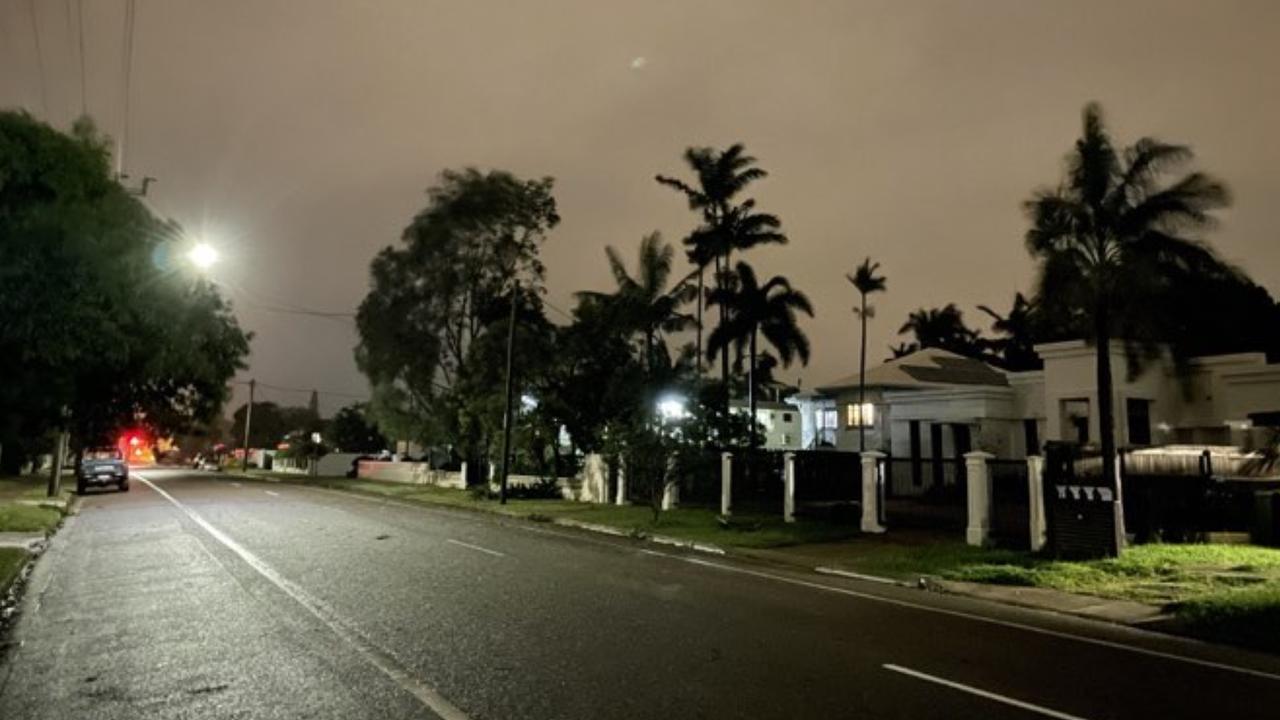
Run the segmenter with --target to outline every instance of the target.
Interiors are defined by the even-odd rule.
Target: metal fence
[[[824,503],[859,502],[861,497],[861,462],[859,453],[833,450],[796,451],[794,455],[795,483],[795,499],[797,503]]]
[[[1025,550],[1031,547],[1030,528],[1030,514],[1028,468],[1026,459],[992,459],[986,464],[991,482],[991,538],[995,545]]]

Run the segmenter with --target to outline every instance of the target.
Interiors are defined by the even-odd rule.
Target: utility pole
[[[242,472],[247,473],[248,469],[249,459],[250,430],[252,409],[255,393],[256,383],[256,379],[249,380],[249,400],[246,408],[243,447]]]
[[[507,495],[511,439],[513,420],[513,357],[514,335],[516,320],[516,307],[519,288],[518,282],[512,292],[506,353],[505,408],[504,412],[502,452],[499,497],[500,504],[506,504]]]

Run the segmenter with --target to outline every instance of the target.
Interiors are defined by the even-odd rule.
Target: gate
[[[771,514],[782,513],[784,485],[783,479],[784,465],[784,454],[779,451],[757,449],[747,450],[734,451],[732,466],[731,502],[734,510]]]
[[[1030,509],[1027,460],[989,459],[987,465],[991,486],[991,540],[998,546],[1024,550],[1030,549]]]
[[[907,458],[891,457],[885,459],[885,486],[884,513],[889,527],[899,527],[959,531],[965,529],[967,514],[967,473],[963,458]]]
[[[1044,488],[1047,529],[1047,551],[1054,556],[1071,559],[1081,559],[1116,556],[1120,552],[1115,503],[1117,499],[1114,479],[1102,478],[1100,455],[1095,451],[1086,453],[1077,445],[1051,441],[1045,445],[1045,465]]]

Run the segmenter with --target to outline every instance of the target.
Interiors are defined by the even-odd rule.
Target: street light
[[[189,260],[196,268],[202,271],[206,271],[219,261],[220,256],[216,248],[206,243],[201,242],[192,247],[187,254]]]
[[[677,420],[683,419],[687,415],[686,402],[685,398],[676,395],[664,397],[657,402],[657,408],[660,415],[664,421]]]

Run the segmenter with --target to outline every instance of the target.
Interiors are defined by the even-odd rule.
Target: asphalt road
[[[320,490],[153,469],[136,473],[131,493],[90,495],[37,564],[0,670],[0,718],[810,718],[1280,718],[1280,660],[1220,647],[906,589],[737,563],[468,513],[425,509]]]

